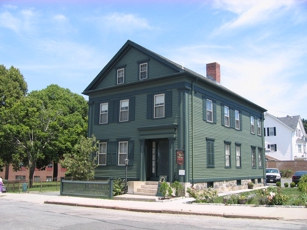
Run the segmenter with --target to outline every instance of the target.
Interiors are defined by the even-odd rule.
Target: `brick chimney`
[[[206,66],[207,78],[214,81],[218,83],[220,83],[220,64],[219,64],[215,62],[213,63],[208,63]]]

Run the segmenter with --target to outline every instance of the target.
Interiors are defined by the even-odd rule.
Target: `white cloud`
[[[292,0],[268,0],[264,1],[254,0],[247,1],[243,0],[238,0],[234,1],[230,0],[216,0],[213,6],[216,8],[224,10],[229,11],[237,15],[237,17],[231,21],[228,22],[221,26],[215,33],[219,33],[224,30],[234,29],[245,26],[257,25],[257,24],[272,20],[276,17],[280,15],[285,11],[289,9],[294,6],[296,2]]]
[[[58,21],[66,21],[67,19],[64,15],[60,14],[58,14],[56,15],[52,18]]]
[[[14,32],[19,33],[22,27],[22,21],[19,19],[15,17],[10,13],[9,12],[5,12],[0,14],[0,26],[6,28],[7,28],[14,31]]]
[[[145,18],[142,18],[132,14],[117,13],[113,13],[103,17],[101,21],[102,21],[104,25],[111,29],[121,32],[122,31],[130,31],[134,30],[151,29],[151,26],[150,26]]]

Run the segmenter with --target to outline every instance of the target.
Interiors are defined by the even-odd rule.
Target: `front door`
[[[159,140],[151,140],[146,143],[148,143],[147,168],[147,179],[153,181],[158,181],[160,176],[167,176],[167,181],[169,178],[168,179],[169,163],[169,141],[166,139],[163,139]]]

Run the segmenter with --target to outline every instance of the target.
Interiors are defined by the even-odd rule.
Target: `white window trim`
[[[206,99],[206,121],[209,122],[213,122],[213,104],[212,100]],[[211,106],[210,107],[212,108],[208,108],[208,102],[211,102]],[[212,114],[209,116],[211,116],[211,120],[207,118],[209,117],[208,114],[208,113]]]
[[[230,127],[230,120],[229,113],[230,111],[228,106],[224,106],[224,126],[229,127]]]
[[[121,155],[126,155],[126,157],[124,159],[128,157],[128,141],[119,141],[118,144],[118,164],[119,166],[123,166],[125,165],[124,161],[121,165],[120,163]],[[126,144],[126,148],[127,152],[120,152],[121,150],[120,145],[122,144]]]
[[[274,136],[274,127],[269,127],[269,135],[267,136]]]
[[[225,146],[225,167],[231,167],[231,166],[230,157],[231,159],[230,152],[230,144],[226,143]]]
[[[123,68],[119,68],[121,69],[117,69],[117,84],[123,84],[124,82],[125,69]],[[123,79],[122,82],[119,82],[120,77],[121,78]],[[122,75],[119,74],[122,72]]]
[[[129,99],[124,99],[126,100],[120,100],[120,105],[119,103],[120,108],[119,115],[119,122],[125,122],[129,121]],[[127,109],[123,109],[121,105],[122,105],[123,101],[124,102],[126,101],[128,102],[128,106]],[[121,115],[123,112],[127,112],[127,118],[126,120],[122,120]]]
[[[165,94],[156,94],[158,95],[154,95],[154,118],[161,118],[165,117]],[[163,115],[158,117],[156,115],[156,108],[160,108],[158,107],[163,107]],[[156,104],[156,97],[157,97],[159,96],[163,96],[164,100],[164,103],[162,104]]]
[[[107,124],[108,122],[108,103],[101,103],[100,106],[100,113],[99,120],[99,124]],[[107,110],[106,111],[102,111],[102,107],[103,105],[107,105]],[[102,122],[102,116],[105,115],[106,115],[106,122]]]
[[[147,62],[145,63],[141,63],[139,66],[139,80],[143,80],[148,78],[148,63]],[[142,73],[145,72],[146,73],[146,77],[144,78],[142,78]],[[146,70],[144,71],[142,71],[142,66],[146,66]]]
[[[237,110],[235,110],[235,129],[240,130],[240,112]]]
[[[260,169],[262,166],[262,150],[261,152],[258,148],[258,165]]]
[[[99,143],[98,154],[98,165],[103,165],[105,166],[107,162],[107,142],[101,142]],[[103,156],[105,156],[105,162],[104,164],[100,164],[100,160],[99,160],[101,156],[105,155]],[[102,145],[106,145],[105,150],[105,152],[100,152],[101,148],[100,146]]]
[[[252,148],[252,157],[251,155],[252,159],[252,168],[255,168],[256,166],[256,149],[254,148]]]

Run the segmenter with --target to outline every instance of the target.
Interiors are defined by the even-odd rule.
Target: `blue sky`
[[[307,120],[307,0],[188,0],[149,0],[145,1],[135,0],[126,1],[122,0],[97,1],[41,0],[0,0],[0,63],[8,67],[13,66],[19,69],[27,82],[29,91],[45,89],[49,84],[55,84],[80,94],[128,39],[171,60],[205,76],[207,63],[218,62],[221,66],[221,84],[251,101],[267,109],[274,116],[299,115]]]

